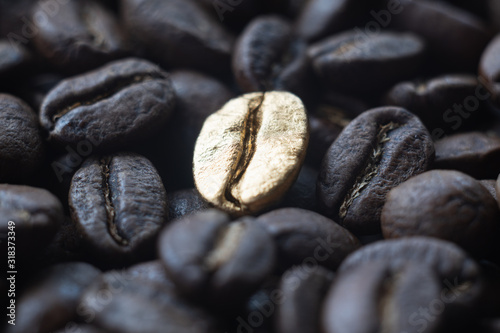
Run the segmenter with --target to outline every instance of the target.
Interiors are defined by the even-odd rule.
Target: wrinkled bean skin
[[[385,201],[386,194],[393,188],[412,176],[426,171],[434,159],[434,150],[432,141],[428,132],[417,117],[404,109],[393,107],[382,107],[365,112],[352,121],[343,131],[330,147],[323,160],[317,185],[318,196],[324,212],[352,232],[364,234],[380,232],[380,214]]]
[[[410,236],[427,236],[439,238],[454,242],[474,254],[486,254],[492,250],[494,241],[492,236],[499,225],[500,213],[497,203],[488,191],[477,180],[460,172],[445,170],[432,170],[414,177],[391,190],[387,196],[387,200],[382,211],[381,219],[382,229],[385,238],[398,238]]]
[[[124,262],[137,261],[151,256],[154,250],[154,243],[161,228],[168,219],[168,204],[166,198],[166,193],[161,180],[156,170],[149,160],[139,155],[123,153],[106,156],[97,156],[89,158],[75,174],[72,180],[69,198],[69,202],[72,220],[76,224],[87,249],[90,253],[99,254],[101,260],[112,265],[120,264]]]
[[[11,95],[5,94],[0,94],[0,182],[14,183],[25,182],[36,173],[44,159],[44,153],[45,151],[38,123],[34,112],[28,105],[19,99]]]
[[[167,121],[174,107],[175,99],[175,94],[167,74],[162,71],[156,66],[146,61],[133,58],[112,62],[96,70],[64,80],[48,93],[41,107],[40,114],[40,122],[49,135],[48,140],[61,145],[77,146],[79,143],[88,141],[92,144],[94,152],[125,147],[130,143],[146,138],[161,128]]]

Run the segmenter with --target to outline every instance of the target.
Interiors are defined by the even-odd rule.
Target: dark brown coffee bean
[[[51,0],[43,0],[38,2],[33,11],[32,20],[37,23],[37,31],[33,40],[39,52],[55,66],[72,73],[82,72],[99,66],[125,53],[126,42],[116,18],[103,5],[95,1],[88,1],[68,0],[61,2],[55,2]]]
[[[391,189],[414,175],[421,173],[427,170],[434,157],[434,149],[430,135],[418,118],[404,109],[393,107],[382,107],[365,112],[350,123],[331,146],[324,158],[318,181],[318,198],[323,206],[326,213],[343,226],[354,232],[364,234],[377,233],[380,229],[380,214],[385,201],[385,196]]]
[[[374,91],[382,91],[396,82],[413,76],[417,73],[424,58],[425,44],[419,37],[413,34],[405,33],[382,32],[369,39],[353,31],[349,31],[328,38],[312,45],[308,51],[316,74],[333,88],[346,93],[370,93]]]
[[[147,282],[147,278],[135,276],[129,272],[122,272],[110,271],[103,275],[87,289],[81,299],[81,303],[79,307],[79,313],[83,322],[92,322],[92,324],[109,332],[133,333],[137,332],[150,333],[165,332],[188,333],[198,333],[215,332],[215,320],[203,310],[183,300],[167,287],[160,284]],[[103,294],[109,297],[103,301]]]
[[[168,194],[169,210],[169,216],[168,214],[170,220],[178,219],[188,215],[194,214],[200,211],[208,209],[210,206],[201,196],[196,189],[192,188],[193,189],[188,189],[176,191]]]
[[[392,269],[397,271],[409,263],[424,264],[431,267],[432,271],[436,273],[443,287],[447,289],[447,293],[452,292],[455,297],[451,300],[450,309],[457,310],[472,311],[483,291],[483,284],[479,267],[473,259],[467,255],[465,251],[453,243],[429,237],[409,237],[403,239],[379,241],[365,246],[353,253],[345,259],[340,267],[339,272],[343,273],[370,262],[381,260],[389,264]]]
[[[500,63],[499,59],[500,51],[500,35],[497,35],[489,44],[484,51],[481,57],[479,68],[479,74],[486,82],[487,87],[492,94],[491,98],[498,107],[500,104]]]
[[[39,251],[45,248],[51,241],[64,220],[62,204],[56,197],[46,190],[27,186],[0,184],[0,214],[1,218],[0,227],[0,235],[13,238],[6,238],[6,240],[16,245],[15,250],[18,260],[25,260],[36,258]]]
[[[133,266],[129,268],[125,271],[123,276],[128,280],[132,280],[149,284],[156,286],[160,289],[170,290],[175,293],[175,286],[171,280],[167,276],[166,270],[160,260],[156,260],[154,261],[144,262]]]
[[[9,333],[24,333],[28,332],[39,333],[47,333],[64,327],[69,322],[76,319],[77,309],[79,300],[85,289],[99,276],[100,271],[94,267],[86,263],[66,263],[53,266],[34,277],[29,286],[16,301],[16,325],[8,325],[4,332]]]
[[[475,179],[458,171],[444,170],[434,170],[415,176],[391,190],[387,196],[386,203],[382,211],[381,220],[382,230],[385,238],[397,238],[411,236],[429,236],[451,241],[461,246],[465,249],[475,254],[487,254],[492,248],[492,236],[500,218],[500,212],[497,203],[488,191]]]
[[[170,277],[181,292],[195,298],[201,298],[219,306],[233,306],[255,291],[274,268],[275,258],[275,246],[271,237],[262,226],[248,217],[231,223],[228,215],[216,210],[208,210],[184,218],[173,223],[164,230],[159,240],[159,255]]]
[[[489,179],[487,180],[479,180],[480,183],[485,187],[495,200],[498,198],[496,190],[496,180]]]
[[[388,105],[396,105],[408,109],[419,117],[427,127],[435,140],[442,138],[445,133],[452,133],[470,126],[475,123],[475,121],[485,110],[484,102],[490,97],[490,94],[474,75],[457,75],[440,76],[426,81],[413,81],[397,83],[388,93],[385,100]]]
[[[166,74],[149,62],[137,59],[127,59],[110,63],[103,67],[91,72],[65,80],[55,87],[46,97],[41,107],[40,121],[42,125],[49,133],[49,140],[61,144],[77,145],[81,143],[90,141],[95,149],[103,150],[126,146],[130,143],[150,135],[159,130],[165,123],[173,109],[175,97],[171,83]]]
[[[424,332],[428,333],[439,332],[444,320],[443,319],[442,311],[435,311],[436,302],[440,310],[447,305],[440,298],[449,299],[449,293],[442,294],[438,277],[431,268],[423,264],[413,262],[396,269],[386,262],[382,261],[365,263],[339,275],[327,295],[322,315],[323,328],[325,333],[378,332],[404,332],[411,333]]]
[[[99,260],[114,265],[119,265],[124,262],[131,262],[146,258],[152,255],[157,234],[167,219],[168,210],[165,191],[161,179],[151,162],[140,155],[128,153],[106,156],[97,156],[89,158],[76,173],[72,180],[69,197],[69,202],[72,218],[80,232],[86,247],[91,254],[98,255]]]
[[[229,70],[230,64],[230,57],[233,41],[232,35],[219,25],[218,21],[207,13],[202,7],[192,0],[123,0],[121,6],[121,16],[126,28],[134,40],[143,46],[148,55],[165,66],[187,67],[201,69],[215,72]]]
[[[17,183],[28,179],[39,169],[44,157],[44,150],[42,141],[36,116],[31,108],[25,103],[19,99],[13,96],[5,94],[0,94],[0,182]]]
[[[433,168],[438,169],[454,169],[466,173],[471,176],[479,179],[490,178],[496,178],[500,172],[500,138],[492,136],[479,132],[466,133],[449,136],[435,142],[436,156]]]
[[[484,22],[472,14],[459,8],[443,2],[420,0],[400,0],[404,9],[398,15],[394,15],[394,27],[406,31],[411,31],[423,37],[428,44],[433,57],[437,60],[440,66],[440,70],[447,69],[463,71],[474,71],[477,67],[481,53],[490,39],[491,35]]]
[[[310,42],[314,41],[353,26],[356,18],[360,11],[356,14],[356,9],[364,8],[364,1],[342,0],[309,0],[303,7],[296,23],[295,30],[296,34]]]
[[[317,170],[306,165],[303,165],[298,175],[297,179],[285,195],[278,206],[284,208],[289,207],[293,207],[316,211],[319,209],[316,195],[316,181],[318,176],[318,172]]]
[[[291,24],[278,16],[259,16],[251,22],[242,33],[236,43],[233,55],[232,67],[235,78],[243,92],[282,90],[291,92],[303,98],[306,94],[306,89],[311,84],[308,80],[309,72],[309,62],[306,52],[307,44],[293,37]]]
[[[265,214],[258,217],[257,222],[261,223],[274,238],[278,249],[278,263],[285,269],[295,264],[314,262],[335,271],[346,256],[360,247],[360,242],[354,235],[331,220],[317,213],[297,208],[283,208]]]
[[[333,281],[334,277],[333,273],[321,267],[315,267],[312,269],[307,265],[297,266],[284,273],[280,283],[281,301],[278,307],[276,318],[277,333],[315,333],[320,332],[320,314],[324,298]]]

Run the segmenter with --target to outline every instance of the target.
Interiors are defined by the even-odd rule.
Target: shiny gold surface
[[[308,140],[308,127],[305,109],[300,99],[291,93],[283,92],[268,92],[264,93],[250,93],[231,100],[220,110],[207,119],[198,138],[194,152],[193,169],[195,183],[201,195],[216,207],[236,215],[250,214],[258,211],[280,199],[293,183],[299,171],[305,156]]]

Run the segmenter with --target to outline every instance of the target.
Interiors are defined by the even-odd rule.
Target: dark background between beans
[[[7,323],[9,310],[0,317],[0,332],[41,333],[147,333],[152,332],[199,333],[440,333],[500,333],[500,3],[495,0],[0,0],[0,304],[4,309],[15,299],[16,326]],[[309,140],[305,160],[291,188],[277,202],[251,216],[232,216],[214,208],[198,193],[193,177],[193,150],[205,120],[236,96],[259,91],[289,91],[302,99],[309,119]],[[9,220],[16,222],[16,264],[15,297],[7,272]]]

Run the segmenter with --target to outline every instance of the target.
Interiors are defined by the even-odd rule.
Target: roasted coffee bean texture
[[[351,231],[364,234],[375,233],[380,230],[380,215],[388,191],[411,177],[427,170],[433,161],[434,155],[434,148],[429,133],[417,117],[404,109],[393,107],[384,107],[367,111],[359,116],[348,125],[330,147],[323,160],[317,186],[319,199],[325,212],[335,220]]]
[[[0,0],[0,255],[1,333],[57,333],[500,333],[500,0]]]

